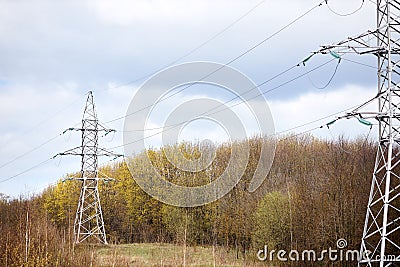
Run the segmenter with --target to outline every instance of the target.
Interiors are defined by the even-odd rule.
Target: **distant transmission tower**
[[[69,128],[68,130],[82,131],[82,142],[81,146],[68,150],[57,155],[74,155],[81,156],[81,166],[80,177],[71,179],[81,181],[81,188],[78,206],[75,219],[74,227],[75,243],[80,243],[92,236],[96,238],[102,243],[107,244],[107,242],[102,212],[98,187],[99,180],[108,180],[103,178],[98,178],[98,156],[112,156],[116,157],[120,156],[106,150],[98,147],[98,142],[99,132],[109,133],[116,130],[107,129],[99,124],[95,110],[92,91],[88,95],[82,121],[82,128]]]
[[[400,65],[400,0],[377,0],[377,29],[366,32],[358,36],[350,38],[336,44],[328,46],[322,46],[321,53],[340,53],[354,52],[358,54],[374,54],[378,60],[378,93],[374,99],[379,101],[379,112],[360,112],[356,109],[347,116],[357,116],[361,118],[375,118],[379,123],[379,141],[366,215],[361,245],[361,254],[370,254],[365,258],[359,261],[359,266],[400,266],[400,145]]]

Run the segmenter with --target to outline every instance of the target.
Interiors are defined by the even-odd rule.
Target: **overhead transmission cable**
[[[345,58],[342,57],[342,60],[350,62],[356,64],[366,67],[371,68],[377,70],[375,69],[379,69],[375,66],[374,66],[360,62],[353,60],[352,60]]]
[[[224,28],[215,34],[213,35],[208,39],[197,46],[193,48],[186,53],[174,60],[160,68],[159,68],[140,77],[135,79],[110,88],[110,89],[114,89],[138,82],[142,80],[152,76],[164,69],[173,65],[177,63],[183,59],[186,58],[196,52],[203,47],[220,36],[246,17],[256,9],[260,6],[266,2],[266,0],[265,0],[258,2],[256,5],[251,8],[238,18],[236,19]]]
[[[292,66],[274,76],[254,87],[250,88],[250,89],[245,91],[240,95],[238,95],[230,99],[225,102],[220,104],[213,108],[201,114],[199,114],[199,116],[206,115],[210,112],[235,100],[236,99],[240,98],[240,96],[243,96],[247,94],[257,88],[268,83],[277,78],[287,73],[293,69],[299,66],[299,64],[296,64]],[[165,128],[166,128],[187,123],[187,121],[183,122],[177,123],[171,125],[165,126],[156,127],[144,129],[128,130],[124,130],[123,132],[145,131],[154,130]],[[215,113],[211,113],[210,115],[214,114]]]
[[[301,78],[318,69],[330,63],[336,59],[332,59],[328,61],[325,61],[327,62],[321,64],[306,72],[299,75],[268,90],[254,96],[248,99],[243,100],[230,106],[210,114],[208,115],[212,115],[231,108],[246,102],[244,101],[247,101],[252,100],[262,95],[264,95],[271,92],[276,90],[292,82]],[[264,82],[254,88],[256,88],[265,84],[265,82]],[[239,96],[237,96],[234,98],[239,98]]]
[[[314,10],[321,6],[325,3],[325,0],[309,9],[273,33],[259,42],[240,54],[210,73],[200,78],[198,81],[201,81],[209,77],[215,73],[219,71],[225,67],[228,66],[244,56],[263,44],[277,35],[297,22],[301,19],[306,16]],[[126,117],[134,115],[144,110],[149,108],[154,105],[166,100],[180,93],[194,85],[191,84],[167,96],[163,97],[158,100],[154,104],[146,106],[140,109],[120,117],[115,118],[105,122],[106,124],[126,118]]]
[[[265,81],[252,88],[244,92],[240,95],[238,95],[232,98],[201,114],[198,116],[208,115],[212,115],[219,112],[212,113],[208,113],[231,102],[245,95],[255,89],[260,87],[285,74],[309,60],[307,57],[306,59],[288,68]],[[304,76],[332,62],[334,59],[328,61],[292,79],[279,85],[264,92],[255,96],[256,97],[266,94],[282,87],[287,84]],[[183,122],[177,123],[171,125],[155,127],[143,129],[138,129],[119,131],[122,132],[135,132],[156,130],[160,129],[167,128],[187,123],[187,121]],[[352,60],[349,60],[341,56],[341,60],[348,61],[352,63],[367,67],[376,69],[376,67]],[[245,100],[251,100],[250,98]],[[234,107],[231,106],[227,108]],[[235,106],[239,104],[235,104]]]
[[[26,130],[20,135],[23,136],[37,128],[41,125],[56,117],[59,114],[70,108],[71,106],[75,105],[78,101],[82,99],[82,96],[86,96],[88,94],[86,93],[84,94],[78,96],[80,97],[75,98],[74,101],[60,109],[53,113],[49,116],[43,120],[37,123],[33,126]],[[8,165],[8,163],[5,164],[0,166],[0,168],[6,166],[4,165]],[[1,148],[8,146],[6,145]],[[32,152],[31,150],[29,153]],[[45,144],[47,142],[46,140]],[[37,149],[32,149],[35,150]],[[43,145],[45,145],[44,143]]]
[[[257,8],[267,1],[265,0],[259,2],[254,6],[242,15],[227,26],[199,45],[192,49],[188,52],[170,63],[164,67],[137,79],[133,81],[119,85],[112,88],[116,88],[130,84],[151,76],[163,69],[176,63],[194,53],[218,37],[231,28],[246,17]],[[59,114],[69,108],[76,103],[78,99],[75,100],[75,101],[61,109],[53,113],[52,116],[45,119],[36,124],[32,127],[24,132],[23,135],[31,131]],[[1,168],[13,162],[34,151],[45,145],[60,136],[57,135],[38,146],[18,156],[12,160],[0,165],[0,169]],[[82,96],[86,96],[88,94],[86,93],[82,95]],[[80,96],[79,99],[82,97]]]
[[[305,73],[298,76],[292,79],[266,91],[262,93],[264,95],[286,85],[291,82],[300,78],[324,66],[333,61],[332,59],[310,70]],[[244,92],[241,96],[245,95],[254,89],[264,85],[269,82],[278,77],[288,72],[298,66],[300,64],[296,64],[289,68],[261,83],[256,87],[254,87]],[[119,131],[122,132],[132,132],[149,131],[167,128],[187,123],[187,121],[164,126],[155,127],[143,129],[138,129]],[[241,97],[240,96],[236,96],[232,98],[201,114],[198,116],[208,115],[212,115],[216,113],[221,112],[220,111],[213,113],[208,113],[235,100]],[[366,64],[352,60],[349,60],[343,57],[341,57],[342,60],[351,62],[352,63],[367,67],[376,69],[376,67]],[[238,103],[233,106],[227,107],[230,108],[242,103]],[[255,97],[259,96],[260,94],[256,96]]]
[[[330,63],[336,59],[334,58],[311,69],[304,73],[299,75],[268,90],[260,93],[248,99],[242,99],[241,97],[258,88],[266,84],[282,75],[299,66],[309,60],[308,58],[290,67],[269,79],[245,91],[241,94],[234,97],[223,103],[221,103],[215,107],[205,112],[198,115],[198,116],[213,115],[241,104],[253,99],[271,92],[276,90],[298,79],[303,77],[312,72]],[[156,127],[149,129],[128,130],[123,132],[142,131],[153,130],[166,128],[175,127],[182,125],[189,121],[182,121],[184,122],[176,123],[171,125]],[[225,105],[237,99],[241,100],[241,101],[225,108]],[[212,112],[220,107],[224,107],[223,109]]]
[[[241,96],[237,96],[226,102],[221,104],[215,108],[198,115],[201,116],[208,115],[212,115],[241,104],[260,96],[260,95],[264,95],[279,88],[292,82],[328,64],[336,59],[339,61],[343,58],[334,53],[330,53],[334,58],[324,63],[317,66],[312,69],[289,80],[279,85],[250,98],[245,100],[241,99],[241,101],[230,106],[212,113],[209,112],[221,106],[223,106],[227,103],[233,101]],[[164,130],[137,140],[121,145],[113,147],[112,149],[123,147],[125,145],[134,143],[142,141],[151,137],[155,136],[184,124],[189,121],[184,121],[176,124],[156,128],[152,128],[152,130],[159,129],[164,129]],[[360,105],[357,105],[350,108],[322,118],[315,121],[310,122],[303,125],[297,126],[292,129],[286,130],[288,131],[305,126],[330,117],[351,109],[358,108],[352,111],[359,109],[372,101],[378,97],[377,96]],[[259,85],[244,92],[242,96],[252,90],[264,84],[270,80],[267,80]],[[304,64],[314,55],[312,55],[307,58],[300,63]],[[358,119],[361,123],[371,125],[369,122],[362,121],[362,119]],[[280,74],[287,72],[293,68],[291,67]],[[294,66],[299,66],[299,63]],[[150,130],[149,128],[145,130]],[[334,121],[339,119],[339,118]]]
[[[326,4],[329,10],[336,15],[344,17],[353,15],[354,14],[361,10],[363,8],[365,0],[363,0],[361,1],[361,5],[355,10],[348,13],[340,13],[336,11],[332,8],[331,7],[329,4],[329,0],[326,0]]]
[[[283,131],[278,132],[277,135],[281,135],[288,132],[313,124],[320,121],[325,120],[333,116],[335,116],[343,113],[349,110],[351,110],[359,106],[360,105],[356,105],[351,107],[332,114],[313,120],[314,121],[307,122],[285,130]],[[330,123],[326,123],[328,124],[320,125],[314,129],[322,128],[325,126],[326,126]]]
[[[341,62],[341,57],[335,53],[333,54],[338,60],[332,75],[331,76],[325,85],[321,86],[317,86],[312,80],[310,76],[308,76],[308,79],[314,88],[315,87],[317,89],[322,90],[327,88],[331,83],[337,72],[339,65]]]
[[[296,129],[301,128],[308,125],[313,124],[320,121],[325,120],[331,117],[336,115],[341,114],[349,110],[351,110],[360,106],[361,105],[356,105],[334,113],[306,123],[299,125],[283,131],[274,134],[273,136],[277,136],[282,135],[282,134]],[[153,137],[171,129],[170,127],[169,129],[161,131],[158,132],[145,137],[117,146],[110,148],[113,149],[122,147],[125,145],[131,144],[143,141],[144,140]],[[345,117],[339,117],[332,121],[314,128],[308,131],[307,132],[321,128],[325,126],[329,126],[335,122],[340,119],[342,119]]]
[[[248,101],[277,89],[298,79],[305,76],[306,75],[311,72],[316,70],[329,63],[336,59],[334,58],[308,71],[307,72],[297,76],[269,90],[256,95],[251,98],[244,100],[233,105],[220,110],[216,111],[213,113],[209,114],[210,110],[201,114],[199,114],[199,116],[206,115],[212,115],[223,111],[224,110],[229,109],[240,104],[245,103],[245,101]],[[188,122],[189,121],[182,121],[182,122],[167,126],[166,125],[167,129],[164,129],[164,125],[163,130],[154,134],[129,142],[122,145],[116,146],[109,149],[112,149],[119,148],[124,146],[125,145],[136,143],[155,136],[160,134],[163,132],[171,130],[175,128]],[[257,86],[253,88],[257,88],[259,86]],[[236,96],[237,99],[240,96]],[[216,108],[212,108],[214,109],[210,109],[213,110]]]
[[[53,159],[53,157],[48,159],[47,159],[27,169],[14,175],[7,178],[1,179],[0,182],[1,183],[8,181],[15,178],[32,170],[38,168],[38,167],[43,165],[47,163]]]
[[[27,151],[0,165],[0,169],[12,163],[37,150],[50,143],[65,133],[65,130],[64,132],[57,135],[49,139]],[[79,100],[80,100],[82,96],[86,96],[88,94],[86,93],[82,95],[75,99],[75,101],[58,110],[49,117],[41,121],[34,126],[22,133],[22,136],[26,134],[34,129],[38,127],[42,124],[55,117],[59,114],[63,112],[72,106]]]
[[[227,26],[199,45],[192,49],[190,51],[171,62],[166,66],[144,76],[132,81],[114,87],[112,88],[116,88],[130,84],[151,76],[155,74],[166,67],[170,66],[174,64],[187,57],[206,45],[231,28],[246,17],[257,8],[267,1],[266,0],[262,0],[242,15]],[[75,101],[61,109],[53,113],[52,116],[45,119],[36,124],[32,127],[24,132],[23,135],[31,131],[59,114],[69,108],[76,103],[78,99],[75,100]],[[49,143],[53,140],[60,136],[61,134],[50,139],[38,146],[28,151],[1,165],[0,164],[0,168],[1,168],[15,161],[32,152]],[[81,96],[86,96],[89,93],[85,93]],[[82,97],[80,96],[79,99]]]
[[[340,114],[349,110],[356,110],[361,107],[373,100],[374,99],[372,99],[360,105],[353,106],[349,108],[320,118],[291,128],[277,133],[275,133],[275,136],[281,135],[286,132],[292,131],[292,130],[306,126],[326,119],[336,115]],[[40,166],[45,164],[55,158],[58,155],[56,155],[29,168],[25,170],[7,178],[1,179],[0,178],[0,183],[2,183],[8,181],[28,172]],[[307,133],[324,127],[325,126],[329,126],[334,123],[333,122],[346,117],[340,117],[338,118],[325,124],[313,128],[297,134],[295,136]],[[138,142],[156,135],[160,134],[162,132],[158,132],[150,136],[148,136],[142,139],[132,142],[130,143],[133,143]],[[110,149],[113,149],[118,147],[114,147]]]
[[[73,128],[68,128],[68,129],[57,135],[49,139],[37,146],[36,146],[29,150],[17,156],[11,160],[8,161],[0,165],[0,169],[12,163],[37,150],[48,144],[59,137],[66,133],[67,131],[72,129]],[[75,126],[79,124],[78,122]]]
[[[85,94],[81,94],[77,97],[69,104],[54,112],[47,118],[39,122],[33,126],[29,129],[22,133],[24,135],[29,132],[43,124],[51,119],[56,117],[59,114],[63,112],[68,109],[82,99],[82,97],[87,96],[88,93],[83,93]]]
[[[37,150],[42,147],[56,139],[63,134],[59,134],[51,138],[37,146],[17,156],[11,160],[10,160],[6,162],[1,165],[0,164],[0,169],[18,160],[32,152]]]
[[[220,68],[216,70],[201,79],[206,78],[223,68],[231,64],[252,51],[291,26],[298,21],[310,13],[315,9],[321,6],[325,3],[327,4],[327,0],[325,0],[311,8],[269,36],[265,38],[260,42],[250,48],[231,60],[225,64]],[[178,61],[189,55],[193,53],[224,32],[246,16],[260,5],[266,1],[262,1],[255,6],[238,19],[232,23],[226,28],[221,31],[212,37],[208,40],[178,59]],[[54,158],[53,157],[38,164],[26,170],[8,178],[1,180],[0,179],[0,183],[7,181],[25,173],[44,164]],[[106,122],[108,123],[122,119],[126,117],[137,113],[141,111],[142,109],[132,113]],[[163,101],[187,89],[190,85],[167,97],[163,98],[158,101],[159,102]],[[262,94],[269,92],[278,88],[305,75],[301,75],[297,77],[268,91]],[[295,67],[294,65],[288,69],[272,78],[275,78],[289,71]],[[49,140],[32,150],[33,151],[53,140]],[[29,153],[32,151],[24,153],[25,154]],[[23,155],[17,157],[19,158],[23,156]],[[7,162],[4,166],[9,164]],[[147,106],[143,109],[148,108]],[[64,110],[63,108],[60,112]],[[129,82],[133,83],[134,81]],[[152,136],[146,137],[148,138]]]

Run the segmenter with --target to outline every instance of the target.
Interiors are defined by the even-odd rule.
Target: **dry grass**
[[[99,266],[122,266],[184,266],[183,261],[183,247],[181,246],[171,244],[149,243],[143,244],[111,245],[107,247],[103,247],[98,249],[95,256],[96,262]],[[224,248],[218,246],[215,253],[215,260],[216,266],[267,266],[264,264],[259,262],[254,258],[255,253],[250,253],[246,260],[236,258],[236,253],[233,251],[228,251]],[[214,266],[214,260],[212,247],[205,247],[198,246],[194,247],[188,247],[186,250],[186,266]]]

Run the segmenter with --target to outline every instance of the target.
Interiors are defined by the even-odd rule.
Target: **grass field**
[[[227,251],[225,248],[217,247],[214,252],[212,247],[203,247],[199,246],[186,248],[186,254],[184,247],[172,244],[147,243],[143,244],[110,245],[106,247],[96,248],[93,256],[97,266],[186,266],[215,266],[230,266],[267,266],[256,260],[255,253],[249,253],[245,261],[240,254],[238,260],[235,251]]]

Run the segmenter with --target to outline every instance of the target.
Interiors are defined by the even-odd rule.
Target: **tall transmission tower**
[[[400,0],[377,0],[377,28],[347,39],[333,45],[323,46],[317,53],[333,53],[338,54],[352,52],[359,54],[374,54],[378,60],[378,94],[370,101],[377,100],[379,104],[378,112],[361,112],[357,109],[347,114],[347,116],[357,116],[361,118],[375,118],[379,124],[379,140],[366,214],[361,246],[361,255],[369,255],[359,261],[358,266],[400,266],[400,131],[400,53]]]
[[[69,178],[72,180],[77,180],[81,182],[81,187],[79,200],[74,225],[75,243],[80,243],[94,236],[101,243],[107,244],[107,242],[102,212],[98,187],[99,180],[110,180],[98,177],[98,156],[108,156],[119,157],[120,155],[115,154],[104,149],[98,147],[99,132],[104,132],[105,135],[116,130],[106,128],[99,124],[96,114],[92,91],[89,91],[83,115],[81,128],[69,128],[69,130],[81,131],[82,137],[81,146],[68,150],[57,155],[72,155],[81,156],[81,166],[80,177],[76,178]]]

